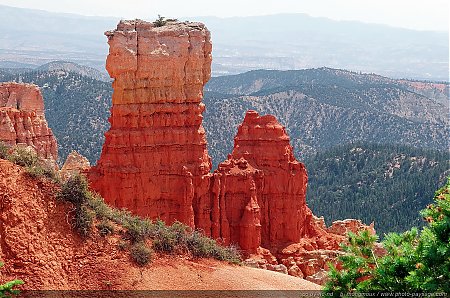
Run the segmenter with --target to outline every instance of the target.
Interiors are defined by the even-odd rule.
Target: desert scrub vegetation
[[[161,220],[153,221],[135,216],[126,210],[118,210],[107,205],[99,195],[90,191],[86,179],[81,174],[72,177],[63,184],[60,191],[57,195],[58,200],[73,203],[75,213],[72,223],[74,227],[82,236],[87,237],[93,235],[94,229],[94,223],[99,236],[120,235],[121,239],[118,245],[118,249],[129,251],[131,257],[136,264],[143,266],[150,262],[153,252],[173,254],[180,253],[186,253],[195,258],[207,257],[238,264],[242,261],[237,247],[226,247],[219,245],[216,241],[205,236],[199,231],[193,229],[179,222],[167,225]]]
[[[94,210],[90,207],[89,202],[94,200],[92,193],[89,190],[87,181],[82,175],[75,175],[65,182],[56,196],[57,200],[69,202],[73,204],[75,214],[72,223],[75,229],[79,232],[81,236],[86,237],[90,235],[92,231],[92,228],[96,214]]]
[[[106,220],[102,220],[96,227],[100,235],[104,237],[108,235],[114,234],[115,228],[114,230],[114,225],[110,222]]]
[[[8,147],[2,142],[0,142],[0,159],[7,159],[8,155]]]
[[[130,253],[132,258],[135,263],[141,266],[143,266],[149,263],[151,259],[152,253],[153,251],[144,243],[146,242],[139,242],[134,244],[131,248]]]
[[[25,168],[27,174],[35,178],[47,178],[52,180],[55,182],[60,183],[59,178],[57,172],[53,169],[49,163],[38,157],[37,153],[31,149],[16,146],[10,147],[0,141],[0,158],[8,160],[17,165]]]
[[[164,26],[169,22],[176,22],[179,20],[175,19],[167,19],[164,17],[160,15],[158,15],[158,17],[153,23],[155,27],[160,27]]]

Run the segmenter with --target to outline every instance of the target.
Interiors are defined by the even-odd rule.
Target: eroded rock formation
[[[125,207],[137,214],[152,218],[159,218],[169,223],[175,220],[210,231],[209,176],[211,161],[207,153],[205,133],[202,124],[202,113],[205,107],[202,103],[203,87],[210,77],[211,51],[210,33],[203,24],[186,22],[182,23],[174,22],[161,27],[155,27],[153,23],[137,20],[120,22],[115,30],[106,33],[110,47],[106,67],[113,80],[113,105],[110,118],[111,128],[105,135],[106,138],[98,164],[90,171],[89,177],[92,187],[102,195],[107,202],[118,207]]]
[[[213,176],[211,189],[212,201],[211,209],[212,227],[211,233],[214,238],[220,238],[227,245],[233,243],[237,243],[244,250],[248,252],[255,252],[257,248],[261,245],[261,209],[257,198],[261,196],[261,191],[263,187],[263,173],[250,165],[244,158],[234,159],[230,157],[227,161],[220,163]]]
[[[52,131],[48,126],[44,113],[44,102],[38,86],[30,84],[14,83],[0,83],[0,141],[12,146],[15,145],[23,145],[33,147],[41,158],[50,159],[56,161],[58,157],[57,152],[57,143]]]
[[[152,23],[137,20],[120,22],[116,30],[107,32],[110,48],[106,69],[114,80],[113,106],[110,119],[111,127],[107,134],[99,163],[88,172],[91,187],[102,195],[107,202],[117,207],[126,208],[137,214],[154,219],[159,218],[169,223],[177,220],[200,230],[225,244],[238,244],[248,257],[247,263],[254,266],[323,282],[327,262],[336,260],[339,243],[345,240],[344,232],[368,228],[357,221],[343,221],[326,228],[323,218],[316,218],[306,204],[307,173],[304,165],[296,160],[286,130],[272,115],[260,116],[256,111],[249,111],[238,129],[232,153],[210,174],[211,163],[206,147],[205,132],[202,125],[202,113],[205,106],[201,103],[204,85],[210,77],[211,47],[209,31],[200,23],[172,22],[158,28]]]
[[[363,224],[361,220],[353,219],[347,219],[343,220],[334,221],[332,224],[327,230],[330,233],[345,236],[350,232],[355,233],[357,233],[362,230],[365,229],[370,230],[371,234],[375,234],[374,223],[371,223],[370,226]]]
[[[317,235],[316,228],[312,221],[312,213],[306,205],[307,172],[304,165],[295,159],[289,137],[284,128],[273,115],[260,116],[256,111],[248,111],[245,117],[243,123],[239,126],[231,158],[236,159],[244,158],[250,165],[263,173],[263,185],[259,190],[258,203],[261,210],[261,237],[263,246],[269,248],[297,242],[302,238]]]
[[[320,290],[318,286],[305,281],[280,274],[276,276],[267,272],[242,266],[233,266],[214,260],[189,260],[184,257],[179,258],[172,255],[160,255],[152,257],[152,263],[144,267],[136,265],[132,260],[129,253],[118,247],[124,240],[118,235],[100,236],[95,230],[88,239],[81,237],[71,224],[74,209],[72,204],[55,200],[55,194],[59,188],[52,182],[45,179],[34,179],[28,175],[24,169],[5,160],[0,160],[0,259],[4,264],[0,271],[0,283],[16,279],[24,280],[24,285],[20,286],[21,293],[19,297],[47,297],[50,290],[147,290],[263,290],[269,288],[275,290]],[[92,292],[75,296],[92,297],[110,297],[105,291]],[[30,291],[26,294],[26,290],[40,290],[40,294]],[[56,294],[51,297],[69,296]]]
[[[90,163],[88,159],[80,154],[76,151],[72,151],[68,156],[62,167],[60,171],[60,175],[63,182],[67,180],[71,177],[77,174],[79,174],[88,171],[90,168]]]
[[[307,174],[304,165],[296,160],[293,153],[289,138],[283,126],[272,115],[260,116],[256,111],[248,111],[238,130],[233,151],[225,162],[221,163],[213,176],[212,190],[213,200],[212,212],[213,226],[221,229],[213,229],[212,236],[223,239],[225,243],[237,243],[249,253],[255,253],[260,246],[273,250],[290,244],[299,242],[301,238],[309,238],[325,234],[324,228],[317,224],[306,204],[305,198],[307,183]]]

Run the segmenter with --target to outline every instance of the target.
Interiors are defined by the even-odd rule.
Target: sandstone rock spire
[[[255,111],[247,112],[234,140],[234,149],[227,159],[212,173],[202,121],[204,106],[201,102],[204,85],[210,77],[211,47],[209,31],[200,23],[170,22],[161,27],[139,20],[120,22],[116,30],[107,32],[110,48],[107,64],[107,69],[114,81],[113,103],[110,120],[111,125],[98,164],[88,172],[91,187],[102,195],[109,204],[126,208],[136,214],[153,219],[160,218],[169,224],[176,220],[200,230],[225,244],[237,244],[258,266],[300,276],[321,275],[328,261],[335,260],[339,242],[345,238],[332,232],[360,226],[343,222],[328,231],[323,220],[316,218],[306,204],[307,173],[304,165],[296,159],[285,128],[271,115],[261,116]]]
[[[228,160],[219,165],[219,170],[214,173],[214,182],[220,185],[219,197],[227,197],[224,206],[229,214],[233,214],[239,211],[229,211],[230,208],[240,210],[241,221],[247,221],[243,225],[249,225],[248,216],[242,211],[249,209],[244,206],[252,199],[256,221],[253,229],[260,233],[259,237],[260,245],[266,248],[274,248],[299,241],[303,237],[311,237],[317,234],[317,227],[312,221],[312,213],[306,204],[307,173],[304,165],[295,159],[289,137],[284,128],[272,115],[261,116],[255,111],[248,111],[243,122],[238,128],[233,151]],[[245,243],[245,246],[250,246],[246,237],[240,237],[237,243]],[[229,164],[246,165],[237,167],[233,170],[223,170],[229,168]],[[255,251],[259,245],[255,246],[258,241],[249,241],[254,244],[250,251]],[[242,207],[235,201],[241,201]],[[235,232],[231,239],[236,239]],[[247,179],[251,183],[244,183]],[[236,218],[231,221],[236,222]]]
[[[210,79],[211,50],[210,33],[203,24],[187,22],[168,22],[165,26],[157,27],[152,23],[138,20],[120,22],[116,30],[105,32],[110,47],[106,67],[113,80],[113,104],[110,117],[111,129],[105,134],[106,138],[99,161],[89,174],[91,187],[99,192],[107,202],[118,207],[125,207],[137,214],[152,218],[160,218],[169,223],[177,220],[210,231],[209,210],[209,172],[211,168],[211,161],[207,151],[205,133],[202,123],[202,114],[205,106],[201,103],[203,92],[203,86]]]

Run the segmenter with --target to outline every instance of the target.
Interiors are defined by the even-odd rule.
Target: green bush
[[[158,15],[158,18],[153,22],[154,26],[158,27],[162,27],[162,26],[166,25],[167,21],[167,20],[164,19],[166,18],[160,15]]]
[[[96,212],[89,207],[89,202],[92,198],[92,195],[88,188],[88,184],[84,176],[80,175],[76,175],[71,177],[68,181],[62,185],[60,190],[56,196],[58,200],[69,202],[73,204],[75,208],[74,226],[79,232],[83,236],[89,236],[92,230],[92,226],[94,219],[96,216]]]
[[[233,246],[228,247],[224,247],[217,244],[215,240],[206,237],[199,232],[195,231],[190,233],[186,239],[187,248],[191,252],[194,257],[211,257],[222,261],[226,261],[237,264],[241,261],[239,252],[237,248]]]
[[[135,263],[141,266],[143,266],[147,264],[151,261],[152,251],[152,250],[148,248],[144,242],[136,242],[131,248],[131,256]]]
[[[154,225],[152,238],[153,240],[153,250],[161,252],[170,253],[180,251],[187,251],[194,257],[198,258],[203,257],[208,257],[237,264],[241,262],[240,254],[235,246],[225,247],[221,246],[214,240],[205,236],[200,231],[194,231],[185,225],[179,222],[175,222],[171,226],[167,226],[161,221],[157,221]]]
[[[158,17],[153,23],[155,27],[161,27],[165,25],[169,22],[176,22],[179,20],[177,19],[167,19],[164,17],[160,15],[158,15]]]
[[[0,298],[8,298],[12,296],[12,295],[16,295],[20,294],[20,291],[14,288],[17,286],[25,283],[21,280],[13,280],[0,285]],[[4,265],[1,261],[0,263],[0,267],[2,267]]]
[[[114,234],[114,228],[113,224],[109,221],[108,220],[104,220],[101,222],[96,226],[100,235],[104,237],[108,235]]]
[[[45,165],[38,164],[31,167],[26,167],[26,173],[32,177],[34,178],[38,178],[43,177],[48,178],[57,182],[60,182],[56,173],[55,170],[51,169],[50,167]]]
[[[0,142],[0,159],[8,159],[9,155],[8,150],[9,152],[9,147],[5,144],[2,142]]]
[[[111,215],[110,219],[118,224],[125,225],[131,221],[133,221],[134,216],[132,214],[129,210],[124,209],[120,210],[116,209],[112,209],[111,211]]]
[[[32,150],[25,148],[20,147],[16,147],[13,151],[9,156],[9,160],[14,163],[20,166],[25,167],[31,167],[35,166],[38,162],[38,157],[36,153]]]
[[[349,234],[349,245],[342,245],[346,254],[338,258],[344,269],[338,270],[330,264],[329,280],[324,287],[324,291],[342,297],[349,293],[388,292],[450,293],[450,176],[446,185],[435,193],[434,202],[421,212],[428,225],[420,231],[416,228],[401,234],[391,233],[386,236],[382,243],[386,251],[385,255],[377,257],[374,253],[376,237],[364,232],[359,235]]]
[[[91,194],[85,194],[86,202],[91,209],[95,211],[96,215],[96,217],[100,219],[101,220],[106,220],[104,219],[112,220],[113,216],[113,209],[104,202],[103,198],[102,198],[97,194],[92,194],[92,192],[89,193]]]
[[[61,189],[57,195],[57,199],[64,201],[70,202],[79,208],[82,204],[88,203],[93,196],[89,190],[88,183],[85,177],[81,175],[76,175],[69,178],[61,187]]]
[[[127,236],[131,241],[133,243],[144,241],[150,234],[152,227],[152,223],[148,220],[142,219],[138,217],[131,217],[131,218],[123,223],[123,227],[127,230]]]
[[[56,195],[59,200],[72,203],[75,207],[75,213],[74,225],[82,236],[90,236],[93,224],[96,219],[102,221],[96,226],[100,235],[105,236],[114,233],[114,227],[112,223],[119,225],[125,230],[122,234],[124,240],[129,241],[132,245],[132,254],[137,256],[132,259],[141,261],[146,258],[142,244],[147,240],[151,240],[153,249],[159,252],[169,253],[180,252],[189,252],[195,257],[210,257],[229,262],[236,263],[240,263],[240,255],[236,248],[230,247],[223,247],[219,245],[213,240],[177,221],[169,227],[163,221],[159,220],[155,222],[132,215],[128,210],[118,210],[110,207],[105,203],[101,197],[89,191],[87,180],[83,176],[77,175],[72,177],[65,183],[61,187],[61,191]],[[120,249],[127,249],[126,242],[119,245]]]
[[[170,226],[166,226],[163,221],[158,220],[154,225],[153,234],[153,247],[156,251],[165,252],[169,253],[174,251],[177,247],[183,249],[185,245],[188,231],[188,227],[179,222],[175,222]]]
[[[86,237],[90,235],[92,231],[92,227],[94,220],[95,216],[95,212],[83,204],[79,207],[76,208],[76,211],[74,223],[75,228],[77,229],[82,236]]]

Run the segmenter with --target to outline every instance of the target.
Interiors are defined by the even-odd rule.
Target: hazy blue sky
[[[120,0],[0,0],[0,4],[21,7],[34,8],[51,11],[103,16],[116,16],[128,18],[135,18],[152,19],[158,14],[169,17],[216,16],[222,17],[258,15],[281,13],[305,13],[315,16],[320,16],[340,20],[357,20],[365,22],[380,23],[395,26],[423,30],[443,30],[448,31],[449,23],[449,0],[307,0],[229,0],[225,1],[205,0],[132,0],[128,1]]]

